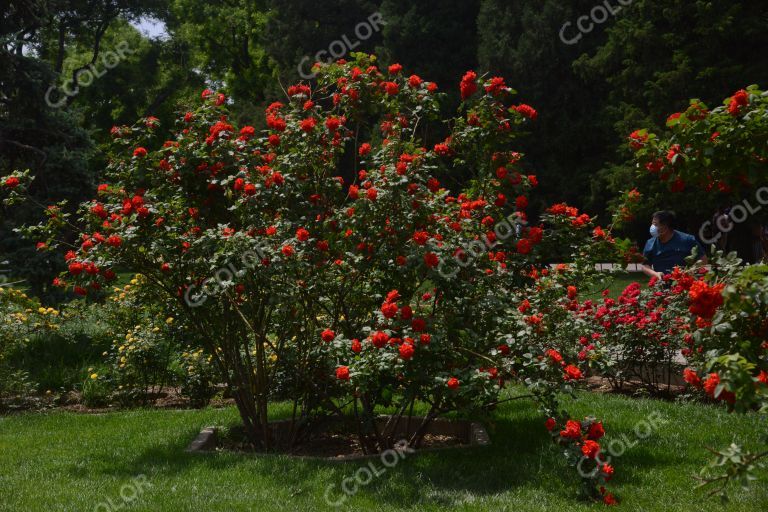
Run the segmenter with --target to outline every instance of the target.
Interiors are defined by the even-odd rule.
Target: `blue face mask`
[[[651,225],[649,230],[650,234],[653,238],[655,238],[659,237],[659,233],[658,226],[654,225]]]

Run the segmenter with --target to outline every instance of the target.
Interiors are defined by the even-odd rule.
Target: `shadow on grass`
[[[454,501],[452,495],[470,495],[481,496],[498,494],[539,479],[542,468],[542,457],[550,457],[551,442],[539,419],[526,416],[521,418],[500,418],[490,426],[492,446],[464,449],[456,449],[413,456],[391,470],[383,477],[360,491],[377,501],[384,500],[390,504],[405,508],[414,504],[428,502],[432,504],[449,506]],[[346,476],[353,476],[356,467],[351,467]],[[337,489],[342,481],[336,481]]]
[[[551,441],[531,405],[509,407],[495,421],[487,422],[493,445],[487,447],[450,449],[408,456],[398,464],[360,490],[361,497],[406,507],[416,501],[424,501],[424,485],[434,489],[437,495],[456,493],[497,494],[535,478],[550,479],[556,476],[549,461],[542,462],[542,457],[558,460],[559,454],[552,450]],[[367,461],[332,462],[298,459],[283,455],[253,455],[233,453],[190,454],[183,451],[197,433],[197,429],[184,427],[172,438],[138,447],[136,457],[114,457],[109,450],[92,454],[90,469],[84,474],[82,467],[71,467],[71,475],[80,478],[106,476],[119,480],[126,480],[141,474],[170,478],[188,473],[211,473],[214,480],[217,474],[235,471],[254,474],[254,485],[274,485],[280,487],[310,487],[312,493],[320,491],[316,498],[322,501],[324,492],[330,484],[338,489],[344,479],[372,463],[378,468],[385,468],[379,459]],[[543,470],[548,474],[537,477]]]
[[[579,483],[577,472],[567,466],[558,448],[553,445],[534,406],[528,403],[514,403],[500,409],[495,419],[486,422],[492,442],[488,447],[451,449],[408,456],[368,485],[359,486],[357,495],[351,502],[385,502],[393,507],[408,508],[415,504],[447,506],[468,495],[479,497],[497,495],[522,487],[535,487],[569,500],[576,496]],[[380,469],[386,469],[379,459],[368,461],[331,462],[299,459],[283,455],[254,455],[234,453],[190,454],[183,451],[199,430],[195,425],[184,425],[158,439],[151,438],[138,446],[132,456],[115,457],[111,449],[92,453],[90,469],[84,472],[81,466],[69,468],[75,478],[106,477],[121,481],[143,474],[150,478],[205,478],[214,486],[234,478],[233,485],[265,487],[278,490],[299,489],[305,498],[325,504],[324,493],[332,485],[336,496],[341,495],[342,482],[370,464]],[[658,468],[680,464],[680,457],[670,450],[666,450],[651,436],[630,447],[612,461],[621,469],[616,483],[637,478],[650,467]],[[628,424],[609,432],[609,439],[624,439],[626,443],[637,438]],[[138,424],[133,429],[152,428]]]

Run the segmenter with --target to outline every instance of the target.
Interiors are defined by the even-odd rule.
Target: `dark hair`
[[[663,210],[654,213],[652,218],[657,220],[659,224],[663,225],[673,230],[676,226],[676,214],[672,211],[667,210]]]

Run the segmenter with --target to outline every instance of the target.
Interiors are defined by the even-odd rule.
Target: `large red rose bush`
[[[584,478],[585,494],[612,503],[613,496],[598,489],[613,473],[596,460],[603,425],[593,419],[579,420],[579,435],[556,397],[581,382],[589,364],[572,346],[560,347],[559,335],[547,323],[545,299],[566,289],[564,282],[594,278],[594,261],[612,246],[609,233],[594,226],[589,216],[565,205],[555,205],[536,226],[527,222],[526,208],[537,177],[526,174],[513,144],[521,129],[537,117],[533,107],[514,102],[514,92],[498,77],[484,79],[469,71],[459,83],[463,101],[457,118],[441,120],[437,86],[394,65],[381,72],[372,57],[360,55],[354,60],[321,67],[317,86],[299,84],[287,88],[287,99],[266,108],[266,130],[232,124],[224,95],[204,91],[200,107],[182,115],[173,140],[156,141],[157,120],[149,118],[133,126],[113,128],[116,150],[93,200],[82,205],[76,221],[58,213],[37,231],[48,235],[47,246],[56,247],[50,228],[61,222],[81,225],[82,233],[65,255],[69,271],[56,282],[82,296],[97,295],[124,269],[140,273],[148,294],[181,324],[189,350],[202,349],[235,399],[250,440],[263,451],[303,441],[330,415],[351,421],[366,452],[392,448],[399,420],[411,416],[415,402],[427,404],[427,416],[407,441],[418,447],[430,420],[451,411],[471,411],[494,406],[507,382],[523,382],[541,405],[554,440],[565,447],[575,465],[584,456],[599,469]],[[287,398],[294,402],[290,440],[277,437],[268,424],[270,399]],[[374,421],[384,406],[396,411],[387,424]],[[456,175],[469,184],[464,190],[450,190]],[[546,264],[555,260],[570,263],[552,271]],[[531,311],[522,306],[528,295],[536,296]],[[447,135],[427,144],[426,140],[441,129]]]
[[[715,204],[705,199],[715,193],[733,198],[733,204],[744,208],[747,216],[759,218],[765,213],[758,203],[765,195],[765,186],[768,182],[768,95],[756,86],[750,86],[725,99],[721,105],[711,109],[698,100],[691,100],[688,109],[668,116],[666,133],[657,134],[640,129],[629,135],[629,142],[646,192],[653,191],[653,187],[663,183],[674,193],[690,193],[702,204]],[[684,354],[699,362],[699,371],[713,368],[732,358],[752,366],[750,376],[757,379],[765,368],[765,325],[766,312],[764,308],[765,265],[742,266],[735,256],[718,253],[707,269],[698,264],[694,274],[677,272],[671,277],[686,296],[690,321],[683,340]],[[707,387],[710,397],[722,399],[721,390],[734,407],[742,410],[755,404],[751,383],[739,389],[740,378],[727,379],[714,376]],[[698,383],[695,373],[689,370],[685,377],[692,383]],[[745,222],[734,213],[733,222]],[[742,384],[751,379],[741,379]]]

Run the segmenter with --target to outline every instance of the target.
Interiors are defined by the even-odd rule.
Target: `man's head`
[[[674,212],[666,210],[662,210],[653,214],[652,219],[651,235],[659,237],[663,239],[672,235],[676,226],[676,216]]]

